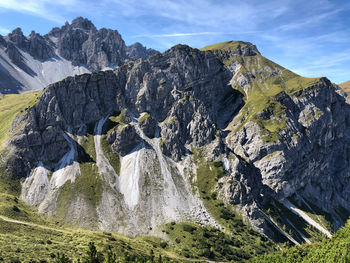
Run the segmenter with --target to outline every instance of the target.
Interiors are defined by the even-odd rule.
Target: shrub
[[[192,234],[197,228],[193,226],[185,224],[184,226],[183,224],[183,230]]]
[[[20,212],[20,210],[15,204],[12,209],[12,210],[16,212]]]

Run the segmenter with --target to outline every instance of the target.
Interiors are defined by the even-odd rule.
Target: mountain
[[[47,34],[43,36],[33,31],[27,38],[19,27],[6,36],[0,36],[0,94],[16,93],[33,90],[39,90],[50,84],[63,79],[68,76],[96,71],[110,68],[114,68],[123,64],[130,59],[135,60],[141,58],[145,59],[157,51],[145,48],[139,42],[127,47],[118,31],[104,28],[97,30],[93,23],[86,18],[78,17],[69,24],[68,22],[60,28],[54,28]]]
[[[338,85],[348,94],[349,94],[350,90],[350,81],[345,81],[347,82],[344,82]]]
[[[267,241],[266,236],[277,245],[309,243],[329,237],[346,222],[350,212],[349,191],[349,147],[350,107],[342,90],[325,78],[304,78],[263,57],[254,45],[248,42],[230,41],[206,47],[200,50],[184,45],[177,45],[162,53],[156,53],[146,59],[133,60],[114,69],[76,75],[50,85],[41,92],[2,96],[0,103],[3,131],[0,135],[1,149],[0,181],[4,192],[18,197],[44,215],[80,227],[134,236],[142,234],[155,235],[169,240],[184,256],[220,260],[245,260],[277,247]],[[72,60],[81,58],[71,55]],[[195,241],[188,233],[196,236]],[[208,248],[217,245],[213,251]]]

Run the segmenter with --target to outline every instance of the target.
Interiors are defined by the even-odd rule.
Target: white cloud
[[[139,17],[151,15],[177,21],[180,23],[184,23],[190,26],[221,27],[225,29],[238,27],[243,31],[247,29],[252,29],[256,27],[260,21],[261,23],[268,18],[273,19],[285,13],[288,9],[289,0],[284,1],[284,5],[281,5],[280,1],[272,0],[272,1],[254,4],[251,4],[245,1],[222,1],[219,3],[215,1],[203,0],[177,0],[179,1],[165,0],[161,1],[155,0],[149,0],[145,1],[137,0],[131,0],[127,1],[121,0],[110,0],[118,5],[118,12],[125,16]]]
[[[300,21],[286,24],[281,26],[276,29],[279,30],[285,31],[299,29],[308,26],[316,25],[323,21],[327,21],[327,19],[336,15],[341,11],[343,11],[341,9],[337,9],[329,12],[322,13],[305,19]]]
[[[2,8],[27,14],[35,15],[60,24],[64,23],[65,19],[57,12],[58,8],[67,7],[71,7],[77,4],[77,1],[73,0],[58,0],[54,1],[48,0],[0,0],[0,8]]]

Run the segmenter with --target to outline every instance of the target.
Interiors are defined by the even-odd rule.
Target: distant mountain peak
[[[155,50],[144,47],[139,43],[128,47],[117,30],[103,28],[98,30],[95,26],[89,19],[81,17],[76,17],[71,23],[67,22],[61,27],[55,27],[47,34],[42,36],[33,30],[28,37],[24,36],[22,29],[18,27],[6,36],[0,38],[0,52],[3,51],[5,60],[0,61],[0,66],[6,70],[0,71],[0,93],[15,93],[24,91],[41,89],[47,85],[72,75],[101,70],[108,68],[114,68],[124,64],[129,60],[145,59],[155,53]],[[53,63],[43,63],[50,60]]]
[[[72,28],[77,28],[85,30],[94,30],[95,32],[96,28],[95,26],[89,19],[81,17],[79,17],[75,18],[77,19],[72,20],[71,25]]]

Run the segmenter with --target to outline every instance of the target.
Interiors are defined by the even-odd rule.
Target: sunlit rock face
[[[159,233],[159,226],[172,221],[191,221],[220,227],[204,206],[195,183],[198,178],[198,167],[204,163],[214,163],[225,171],[225,175],[217,179],[212,188],[223,202],[233,205],[256,229],[273,239],[274,227],[292,242],[296,241],[272,219],[266,207],[274,202],[295,214],[327,235],[327,230],[305,214],[300,208],[310,204],[329,214],[335,230],[345,222],[338,211],[350,211],[349,192],[349,106],[343,93],[326,78],[308,79],[297,75],[261,56],[254,45],[244,42],[230,42],[219,50],[212,48],[202,51],[183,45],[178,45],[161,54],[157,53],[148,58],[130,62],[114,70],[102,71],[70,77],[48,86],[40,97],[40,101],[17,117],[12,125],[13,133],[3,154],[6,171],[17,178],[23,178],[21,198],[45,215],[52,215],[81,226],[135,235],[141,233]],[[79,25],[85,31],[96,30],[87,24]]]

